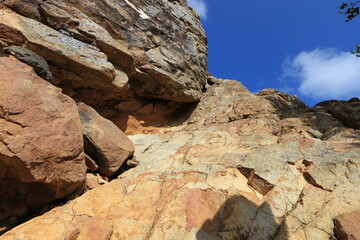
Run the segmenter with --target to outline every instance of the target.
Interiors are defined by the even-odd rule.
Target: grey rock
[[[6,26],[14,28],[19,31],[18,35],[24,35],[26,44],[29,48],[60,69],[53,74],[59,79],[58,86],[64,86],[64,93],[73,92],[77,99],[89,103],[88,96],[98,94],[96,105],[101,104],[105,96],[119,100],[123,100],[128,96],[118,92],[118,86],[109,84],[118,82],[113,80],[115,68],[120,67],[128,75],[131,88],[127,93],[145,98],[153,98],[169,100],[179,102],[194,102],[199,100],[203,89],[206,83],[207,63],[207,38],[196,13],[184,1],[152,0],[135,0],[113,1],[104,0],[74,1],[70,0],[60,1],[51,0],[46,2],[38,0],[24,1],[18,0],[6,1],[6,6],[27,17],[18,21],[26,27],[21,28],[5,20],[1,22]],[[15,34],[3,37],[7,40]],[[105,57],[96,51],[104,52]],[[37,24],[39,22],[44,23],[48,26]],[[101,94],[95,90],[102,90]],[[92,48],[96,50],[88,52]]]
[[[52,74],[50,70],[49,71],[49,66],[47,62],[40,56],[32,51],[29,50],[25,48],[17,46],[9,46],[11,47],[6,47],[4,48],[5,52],[12,55],[21,61],[32,67],[39,76],[44,79],[48,81],[52,80]]]

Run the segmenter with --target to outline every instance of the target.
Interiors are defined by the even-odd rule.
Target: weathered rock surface
[[[297,96],[286,94],[274,89],[264,89],[255,95],[263,97],[266,99],[270,101],[270,102],[278,112],[275,113],[281,117],[283,116],[290,111],[295,110],[304,109],[307,107]]]
[[[188,120],[181,125],[162,129],[155,134],[139,134],[130,137],[135,145],[135,155],[140,164],[109,183],[99,187],[68,203],[9,231],[3,235],[2,239],[14,239],[31,236],[35,239],[43,239],[47,232],[34,231],[34,226],[47,223],[54,239],[72,239],[87,233],[87,222],[91,219],[99,219],[103,224],[98,227],[104,238],[112,231],[110,239],[256,239],[331,239],[334,233],[334,219],[344,214],[360,209],[359,169],[360,149],[360,130],[347,127],[339,120],[320,107],[308,108],[296,97],[270,90],[254,95],[236,81],[216,81],[206,92]],[[68,231],[51,232],[55,226],[67,227]]]
[[[62,94],[60,89],[50,84],[36,75],[33,69],[11,56],[7,57],[0,52],[0,167],[0,220],[15,216],[20,216],[35,208],[41,208],[46,204],[56,200],[66,198],[81,188],[84,182],[86,169],[84,159],[81,126],[75,102],[70,98]]]
[[[224,240],[245,239],[317,239],[350,238],[358,236],[358,229],[354,222],[360,208],[359,168],[360,150],[360,113],[359,98],[346,101],[326,101],[310,109],[295,96],[268,89],[252,95],[240,82],[217,79],[207,74],[207,40],[196,13],[186,5],[186,0],[100,0],[78,1],[4,0],[5,7],[0,15],[0,47],[32,66],[34,70],[10,56],[0,54],[0,220],[13,221],[12,216],[19,216],[57,199],[66,198],[84,185],[86,168],[110,177],[122,173],[119,178],[107,183],[107,178],[96,173],[86,173],[85,189],[89,192],[63,205],[22,224],[2,235],[0,239],[154,239]],[[81,103],[77,109],[74,102],[57,88],[37,76],[34,71],[48,80],[52,74],[51,83],[62,88],[64,93],[95,108],[128,133],[137,133],[129,138],[111,122],[101,117],[93,108]],[[50,65],[50,74],[44,61],[34,59],[38,55]],[[84,160],[83,141],[87,155]],[[7,230],[0,225],[0,232]]]
[[[358,98],[353,98],[347,101],[335,101],[337,100],[329,101],[322,102],[318,104],[317,105],[317,106],[325,108],[327,112],[328,112],[338,119],[344,124],[349,127],[353,128],[360,129],[360,99]]]
[[[78,103],[78,110],[82,125],[82,130],[84,138],[84,149],[87,155],[97,163],[98,167],[98,171],[102,174],[111,177],[134,152],[134,146],[130,139],[112,122],[102,117],[92,108],[83,103]]]
[[[86,175],[85,190],[91,190],[95,188],[105,184],[107,183],[99,174],[95,173],[87,173]]]
[[[183,1],[153,0],[149,1],[137,0],[110,1],[106,0],[77,1],[69,0],[64,1],[16,0],[6,0],[5,5],[14,11],[4,10],[4,15],[0,16],[0,39],[11,45],[20,45],[37,53],[50,63],[54,78],[53,82],[64,89],[65,93],[93,105],[102,105],[109,104],[109,100],[114,101],[114,106],[120,100],[124,100],[130,95],[136,95],[148,98],[157,98],[180,102],[192,102],[199,99],[206,82],[207,58],[206,36],[196,13]]]
[[[345,215],[335,219],[335,234],[338,240],[355,240],[360,239],[360,224],[359,226],[360,218],[360,211],[356,211]]]
[[[41,77],[46,80],[51,80],[52,78],[52,74],[49,69],[49,66],[45,60],[38,55],[28,49],[16,46],[11,46],[4,49],[5,52],[10,54],[17,58],[19,60],[34,68],[35,72]]]

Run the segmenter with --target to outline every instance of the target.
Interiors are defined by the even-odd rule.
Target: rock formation
[[[316,105],[322,107],[345,125],[351,128],[360,129],[360,116],[358,113],[360,105],[360,99],[358,98],[353,98],[347,101],[337,101],[335,100],[322,102]]]
[[[127,137],[115,124],[108,120],[103,118],[92,108],[83,103],[79,103],[78,106],[79,115],[82,123],[82,130],[84,138],[84,150],[87,155],[87,159],[93,159],[98,167],[91,167],[95,170],[97,170],[104,175],[110,177],[118,171],[120,167],[134,152],[134,147],[132,142]]]
[[[50,63],[54,77],[54,83],[64,88],[65,93],[85,102],[104,106],[103,100],[119,102],[130,95],[136,95],[182,102],[192,102],[199,99],[206,80],[207,58],[206,36],[193,10],[177,1],[147,1],[137,0],[111,1],[105,0],[79,1],[49,1],[31,0],[27,1],[15,0],[7,0],[4,4],[14,11],[7,10],[0,20],[0,40],[12,45],[21,45],[38,54]]]
[[[37,76],[33,69],[13,57],[7,57],[2,54],[0,58],[0,177],[0,220],[25,214],[33,208],[42,208],[43,205],[55,200],[65,198],[79,190],[84,182],[86,169],[84,159],[81,126],[75,102],[69,97],[61,93],[61,89],[54,86]]]
[[[5,0],[4,15],[0,15],[0,40],[10,48],[15,46],[27,49],[47,61],[53,78],[48,82],[37,76],[34,68],[3,51],[0,57],[0,82],[0,219],[7,223],[32,211],[40,215],[15,227],[0,223],[1,239],[192,239],[196,240],[271,239],[350,239],[359,236],[357,226],[353,220],[358,218],[360,206],[360,191],[359,162],[360,156],[359,99],[324,102],[310,108],[295,96],[268,88],[254,95],[238,81],[218,79],[207,74],[207,56],[206,38],[196,13],[186,5],[186,1],[167,0],[75,1]],[[44,206],[62,198],[62,205],[50,210]],[[74,199],[74,193],[80,193],[87,191]]]

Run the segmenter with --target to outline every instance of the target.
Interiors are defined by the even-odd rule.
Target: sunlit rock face
[[[347,127],[323,107],[309,108],[295,96],[272,90],[266,90],[255,95],[251,93],[239,82],[227,80],[218,80],[203,95],[200,102],[189,114],[187,120],[175,126],[159,128],[157,133],[130,135],[135,147],[135,157],[139,162],[139,166],[124,173],[117,179],[93,190],[61,207],[57,208],[18,227],[3,235],[4,239],[15,239],[21,236],[33,236],[39,240],[50,234],[59,239],[70,239],[74,235],[84,236],[93,220],[101,222],[95,230],[104,237],[111,233],[111,239],[304,239],[309,236],[313,239],[330,239],[334,230],[334,218],[360,208],[358,161],[360,154],[359,130]],[[36,227],[45,223],[50,226],[48,231],[35,231]],[[67,231],[54,231],[60,225]]]
[[[134,0],[112,1],[105,0],[97,1],[45,1],[31,0],[27,1],[9,0],[4,2],[13,12],[7,11],[0,19],[1,39],[7,43],[24,46],[38,54],[50,63],[54,76],[53,83],[63,88],[66,93],[85,102],[99,105],[104,104],[100,99],[105,100],[119,101],[130,95],[135,95],[148,98],[164,99],[179,102],[193,102],[199,99],[206,80],[205,76],[207,68],[207,39],[196,13],[184,3],[177,1],[150,1]],[[17,37],[15,42],[13,35]]]
[[[16,224],[4,227],[0,220],[1,239],[177,239],[197,240],[280,239],[331,239],[335,237],[355,235],[357,229],[351,218],[357,218],[360,207],[360,194],[359,161],[360,157],[359,100],[323,102],[310,109],[296,96],[268,88],[254,95],[238,81],[217,79],[206,72],[207,64],[206,38],[197,14],[182,0],[116,0],[62,1],[6,0],[0,20],[0,186],[0,217],[7,223],[17,220]],[[17,60],[14,45],[35,53],[50,74],[46,81],[37,75],[42,73]],[[28,221],[15,218],[34,208],[44,208],[40,215]],[[43,207],[62,197],[59,206]],[[42,183],[35,188],[25,184],[35,181]],[[88,191],[75,196],[75,191]],[[32,196],[26,203],[24,196]],[[38,201],[36,205],[30,205],[34,199]]]

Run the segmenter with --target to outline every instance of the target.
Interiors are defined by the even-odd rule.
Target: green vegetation
[[[360,1],[350,1],[352,2],[344,3],[344,1],[340,7],[338,7],[342,10],[341,14],[345,14],[347,15],[347,19],[346,22],[350,21],[351,20],[360,14],[359,10],[360,10],[358,5],[360,4]]]
[[[359,4],[360,6],[360,1],[352,1],[348,2],[343,2],[341,6],[339,7],[342,11],[339,13],[347,15],[347,19],[344,21],[348,22],[352,20],[360,14],[360,9]],[[352,51],[352,53],[356,55],[358,57],[360,57],[360,45],[357,45],[355,51]]]

